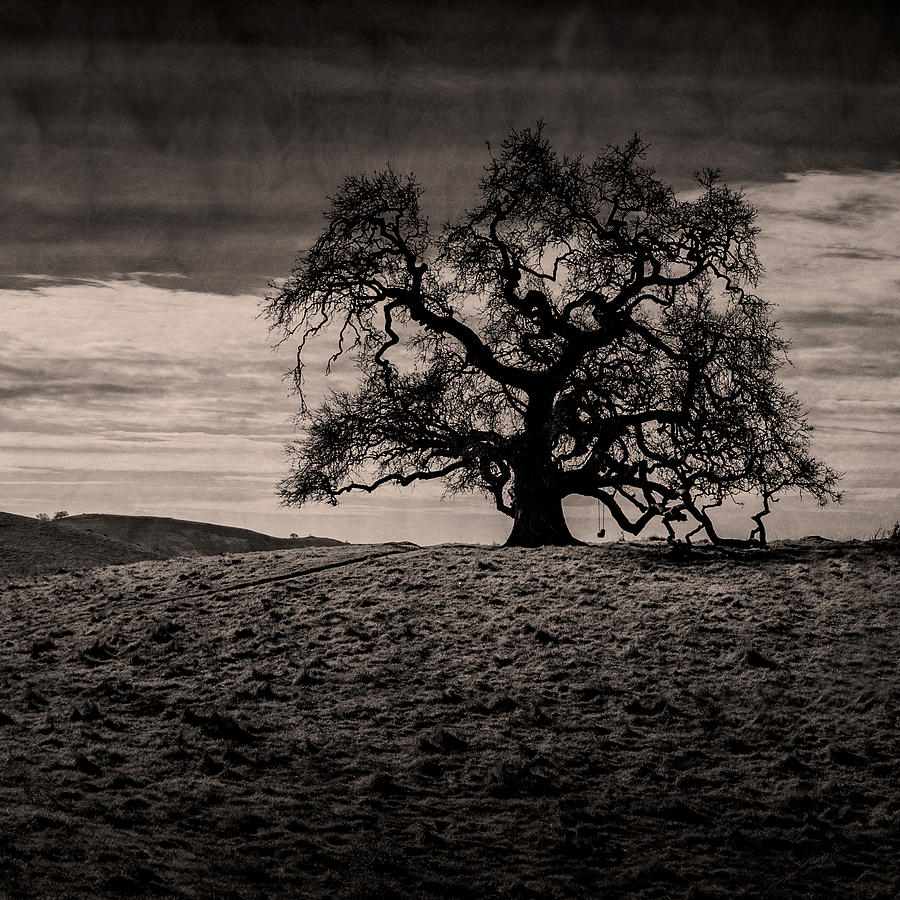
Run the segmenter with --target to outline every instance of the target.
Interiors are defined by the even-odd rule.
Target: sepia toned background
[[[344,174],[392,165],[420,176],[430,217],[438,223],[469,205],[490,142],[542,118],[559,150],[591,156],[639,131],[660,174],[687,190],[692,170],[721,165],[728,183],[743,185],[760,211],[760,254],[768,272],[759,292],[778,304],[778,318],[794,346],[784,380],[808,408],[818,456],[845,473],[845,504],[823,510],[794,498],[783,499],[772,518],[772,536],[864,537],[900,517],[897,441],[900,427],[900,31],[897,14],[863,4],[650,3],[440,4],[222,3],[213,11],[190,3],[0,3],[0,509],[26,515],[58,510],[162,515],[239,525],[276,534],[311,533],[351,540],[502,541],[509,523],[480,498],[444,500],[434,485],[349,499],[339,507],[280,511],[274,492],[296,404],[281,376],[293,363],[291,348],[274,353],[257,307],[269,281],[287,275],[297,249],[314,238],[325,200]],[[575,498],[567,506],[573,533],[588,538],[596,529],[596,507]],[[330,386],[309,368],[312,399]],[[741,510],[733,510],[728,526],[740,534]],[[332,386],[353,377],[345,368],[331,377]]]

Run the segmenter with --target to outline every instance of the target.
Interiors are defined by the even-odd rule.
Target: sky
[[[350,540],[503,541],[510,523],[480,498],[446,501],[434,485],[350,498],[338,508],[280,509],[275,493],[296,403],[281,375],[293,364],[290,347],[274,352],[258,308],[268,281],[288,275],[296,251],[315,238],[327,197],[345,174],[392,165],[420,176],[432,220],[444,220],[471,203],[489,142],[541,118],[558,149],[591,155],[640,131],[659,174],[686,190],[692,170],[720,165],[729,184],[742,185],[760,211],[760,254],[767,271],[759,292],[777,304],[777,316],[794,347],[783,380],[802,400],[815,427],[815,454],[844,473],[845,503],[824,509],[786,497],[771,520],[774,536],[864,537],[900,518],[900,383],[900,26],[897,13],[863,3],[704,4],[687,2],[348,4],[318,3],[0,3],[0,509],[25,515],[56,511],[165,515],[248,527],[274,534],[319,534]],[[574,499],[566,509],[574,533],[586,538],[597,530],[595,505]],[[314,394],[329,387],[321,375],[309,384]]]

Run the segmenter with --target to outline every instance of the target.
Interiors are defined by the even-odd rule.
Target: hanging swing
[[[596,536],[601,539],[605,537],[605,507],[598,498],[598,525],[599,529]]]

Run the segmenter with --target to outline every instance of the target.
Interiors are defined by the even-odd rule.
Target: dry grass
[[[189,897],[389,896],[890,897],[900,895],[900,781],[897,544],[812,542],[727,558],[705,550],[677,559],[658,543],[530,551],[455,546],[413,551],[247,588],[228,587],[391,548],[346,547],[138,564],[20,582],[3,591],[0,616],[0,892],[23,897],[89,897],[151,893]]]

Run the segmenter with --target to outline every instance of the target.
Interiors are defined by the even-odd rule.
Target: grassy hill
[[[892,897],[900,894],[900,746],[898,738],[900,627],[896,542],[833,544],[822,540],[727,556],[707,549],[676,558],[659,542],[558,549],[338,547],[139,563],[23,582],[0,595],[0,896],[118,897],[145,893],[190,897]]]
[[[114,515],[108,514],[86,514],[67,517],[56,522],[60,527],[67,530],[98,534],[144,548],[167,557],[183,555],[209,555],[319,546],[338,546],[344,542],[333,539],[310,536],[301,538],[278,538],[246,529],[163,517]]]
[[[324,546],[342,546],[342,541],[311,536],[300,538],[279,538],[240,528],[160,517],[89,514],[72,516],[49,522],[0,512],[0,582],[36,574],[56,573],[149,559],[162,559],[180,556],[198,556]]]
[[[0,584],[7,580],[21,578],[36,574],[51,573],[109,565],[130,563],[141,560],[164,558],[165,554],[107,535],[59,527],[60,522],[43,522],[32,518],[0,512]]]

